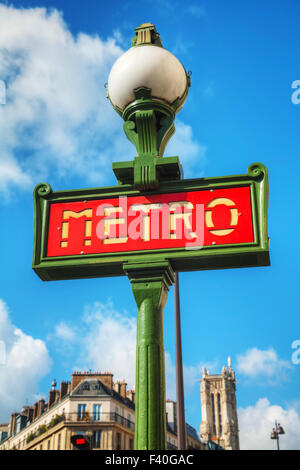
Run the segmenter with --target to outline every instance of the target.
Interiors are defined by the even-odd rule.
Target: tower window
[[[221,400],[220,393],[218,393],[217,396],[218,409],[219,425],[219,432],[221,436],[222,433],[222,422],[221,405]]]
[[[214,394],[211,394],[211,403],[212,415],[213,431],[213,435],[216,436],[216,426],[215,411]]]

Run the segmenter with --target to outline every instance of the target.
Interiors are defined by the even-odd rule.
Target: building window
[[[49,438],[47,445],[47,450],[50,450],[50,440]]]
[[[61,434],[58,434],[57,445],[57,450],[60,450],[61,442]]]
[[[98,431],[94,431],[93,434],[93,446],[94,448],[98,448],[98,450],[101,446],[101,432],[103,431],[99,430]]]
[[[117,422],[119,422],[119,408],[117,407],[115,407],[114,420]]]
[[[134,450],[134,443],[133,439],[130,438],[129,441],[129,448],[130,450]]]
[[[121,433],[117,433],[116,436],[116,450],[121,450]]]
[[[86,408],[86,404],[78,404],[78,409],[77,414],[78,420],[83,420],[85,415]]]
[[[101,405],[99,404],[94,404],[93,407],[93,420],[95,421],[99,421],[101,418]]]

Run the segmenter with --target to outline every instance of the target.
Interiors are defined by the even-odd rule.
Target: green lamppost
[[[163,158],[163,154],[168,141],[175,131],[174,122],[175,115],[182,107],[187,96],[190,80],[183,66],[175,56],[163,48],[160,37],[153,24],[148,23],[136,28],[136,35],[132,41],[132,47],[119,58],[113,66],[108,79],[108,96],[115,110],[121,115],[125,122],[123,126],[126,136],[136,147],[137,155],[133,161],[113,163],[113,169],[119,184],[133,184],[139,191],[149,191],[157,189],[161,181],[181,179],[181,168],[178,157]],[[131,282],[134,296],[138,307],[137,328],[135,449],[166,449],[164,343],[163,336],[163,311],[167,298],[169,287],[174,281],[174,273],[169,262],[131,263],[123,267]]]

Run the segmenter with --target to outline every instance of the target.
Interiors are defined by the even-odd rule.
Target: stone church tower
[[[235,374],[231,367],[231,361],[228,357],[228,367],[223,366],[221,374],[211,376],[207,370],[203,367],[203,376],[201,381],[201,399],[202,421],[200,425],[200,433],[202,438],[206,441],[213,441],[222,447],[227,450],[239,450],[239,436],[236,401],[236,385]]]

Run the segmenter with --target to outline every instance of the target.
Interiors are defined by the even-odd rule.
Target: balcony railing
[[[64,421],[69,423],[70,422],[91,423],[95,424],[97,423],[112,422],[121,424],[122,426],[134,431],[134,422],[133,422],[117,413],[94,413],[85,412],[81,413],[64,413]]]
[[[32,432],[28,429],[29,433],[26,438],[24,438],[12,447],[18,449],[23,448],[27,444],[39,437],[57,424],[63,422],[67,424],[74,423],[91,424],[118,423],[124,427],[133,431],[134,431],[134,422],[133,422],[117,413],[90,413],[86,411],[82,413],[68,413],[58,414],[53,417],[51,421],[47,424],[40,425],[36,431]],[[1,442],[2,444],[19,433],[14,433]],[[27,423],[27,426],[30,427],[30,423]],[[22,428],[21,431],[22,431],[26,428]]]

